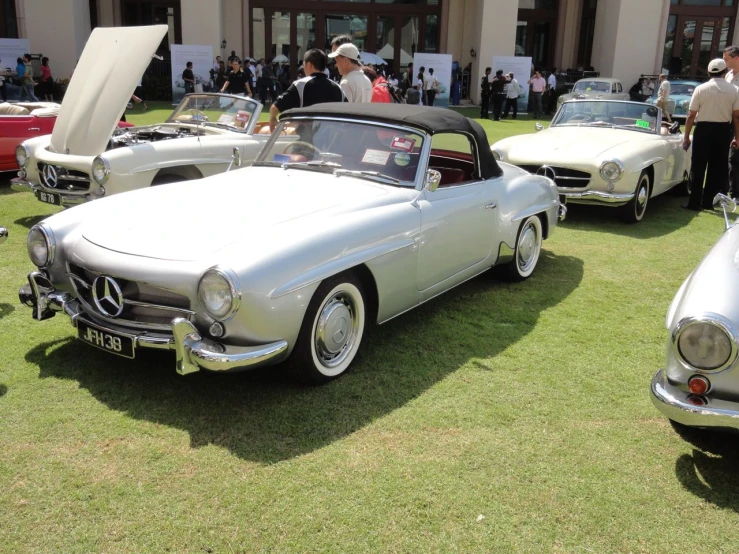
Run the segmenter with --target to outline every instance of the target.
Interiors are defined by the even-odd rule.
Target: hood
[[[94,201],[85,216],[81,234],[85,239],[101,247],[122,253],[165,260],[190,261],[203,259],[239,241],[246,241],[252,251],[273,242],[276,235],[284,234],[293,241],[325,225],[332,216],[397,201],[388,188],[366,180],[305,170],[251,167],[203,179],[145,189]]]
[[[554,163],[558,161],[573,160],[594,160],[614,147],[627,143],[652,139],[651,135],[634,131],[613,129],[573,127],[555,127],[533,134],[523,135],[504,140],[492,146],[505,153],[504,160],[514,164],[529,163]]]
[[[68,87],[52,134],[50,148],[53,152],[83,156],[96,156],[103,152],[141,77],[168,30],[166,24],[157,26],[112,28],[98,27],[92,31]]]

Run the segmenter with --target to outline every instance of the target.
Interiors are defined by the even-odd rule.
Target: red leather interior
[[[440,187],[454,184],[462,182],[466,180],[466,173],[464,170],[456,168],[430,167],[430,169],[438,171],[441,175]]]

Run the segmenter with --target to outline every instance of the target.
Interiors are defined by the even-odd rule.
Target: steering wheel
[[[193,119],[196,115],[197,116],[199,117],[201,121],[209,121],[209,120],[206,114],[200,110],[193,108],[188,110],[187,111],[193,115]]]
[[[590,120],[591,119],[589,115],[583,114],[574,114],[569,118],[568,122],[573,121],[581,121],[585,122]]]
[[[315,154],[320,156],[322,153],[317,147],[310,143],[303,141],[295,141],[288,144],[283,150],[283,154],[288,154],[292,151],[294,147],[298,146],[302,147],[306,147],[315,153]]]

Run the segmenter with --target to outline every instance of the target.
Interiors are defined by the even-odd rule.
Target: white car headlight
[[[198,295],[200,302],[210,316],[217,320],[222,321],[228,319],[237,311],[240,304],[241,294],[238,278],[232,271],[217,266],[206,271],[198,284]]]
[[[736,360],[737,348],[735,335],[730,324],[725,320],[716,316],[707,316],[698,318],[686,318],[680,321],[673,332],[673,340],[679,357],[687,364],[699,370],[712,371],[724,369]]]
[[[47,227],[40,225],[35,225],[29,232],[27,239],[27,248],[30,259],[35,265],[42,268],[52,264],[54,259],[55,243],[53,232]]]
[[[109,177],[110,173],[110,168],[109,163],[104,157],[98,156],[93,160],[92,167],[92,176],[96,183],[102,186],[106,183]]]
[[[16,147],[15,154],[16,160],[20,168],[24,168],[30,156],[30,150],[25,144],[21,143]]]
[[[601,164],[600,170],[600,174],[603,179],[609,182],[613,182],[618,181],[621,177],[623,173],[623,165],[618,161],[607,161]]]

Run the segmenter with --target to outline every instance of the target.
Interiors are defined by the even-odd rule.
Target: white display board
[[[452,55],[445,54],[415,53],[413,60],[414,73],[417,74],[421,67],[425,67],[425,79],[430,78],[429,69],[433,68],[435,77],[440,85],[434,101],[434,107],[448,107],[451,88]]]
[[[493,56],[491,65],[493,76],[499,70],[503,70],[504,74],[513,73],[515,78],[520,85],[523,96],[518,98],[518,113],[527,113],[529,98],[529,86],[527,83],[532,74],[532,58],[520,56]]]
[[[204,90],[210,90],[211,86],[209,72],[213,65],[213,51],[212,46],[192,45],[175,45],[171,45],[173,104],[179,104],[185,93],[184,81],[181,76],[186,68],[186,62],[192,62],[196,83],[202,84]]]
[[[0,38],[0,67],[4,73],[7,70],[14,74],[17,63],[17,58],[21,57],[26,53],[30,53],[29,39],[18,39]],[[20,87],[13,83],[13,77],[5,77],[7,100],[19,100]]]

